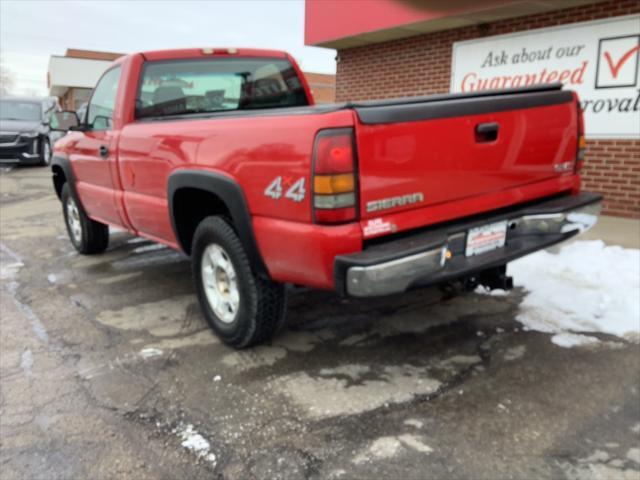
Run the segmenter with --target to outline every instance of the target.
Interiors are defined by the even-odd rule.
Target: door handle
[[[477,124],[475,128],[475,138],[476,142],[481,143],[492,142],[496,140],[498,136],[499,130],[499,124],[496,122],[485,123]]]
[[[108,156],[109,152],[108,147],[105,145],[101,145],[99,148],[99,153],[101,157],[105,158]]]

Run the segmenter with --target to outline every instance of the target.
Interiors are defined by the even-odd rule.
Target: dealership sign
[[[454,43],[453,50],[451,92],[470,92],[489,89],[513,88],[542,83],[562,82],[567,89],[575,90],[579,95],[585,115],[586,135],[591,138],[640,138],[640,14],[597,21],[578,23]]]

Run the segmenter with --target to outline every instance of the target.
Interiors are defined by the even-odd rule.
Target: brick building
[[[335,76],[330,74],[326,74],[307,72],[303,72],[311,90],[315,101],[318,103],[335,103]]]
[[[489,1],[484,0],[453,2],[407,0],[403,2],[388,0],[306,0],[305,43],[337,49],[336,101],[343,101],[421,95],[464,90],[465,84],[456,84],[455,59],[459,65],[482,61],[486,71],[495,59],[485,56],[492,53],[481,49],[485,45],[516,43],[531,38],[559,35],[568,40],[587,35],[584,44],[594,44],[594,57],[601,58],[603,41],[625,42],[619,55],[615,53],[596,67],[596,58],[585,59],[574,72],[568,71],[563,80],[578,91],[584,101],[587,96],[570,83],[570,74],[580,81],[580,74],[595,75],[597,95],[628,92],[624,98],[603,99],[584,104],[588,146],[583,178],[585,188],[605,195],[605,213],[627,217],[640,218],[640,67],[640,4],[637,0]],[[600,119],[595,113],[602,113],[610,103],[623,105],[614,122]],[[510,74],[486,87],[521,86],[520,80]],[[621,19],[630,30],[622,35],[618,28],[606,22]],[[609,71],[613,83],[598,85],[600,77]],[[542,81],[558,81],[560,75],[546,72]],[[615,88],[624,71],[629,78],[621,88]],[[474,52],[482,52],[482,58],[470,58]],[[534,50],[530,44],[523,43],[522,49]],[[558,48],[554,53],[562,55]]]

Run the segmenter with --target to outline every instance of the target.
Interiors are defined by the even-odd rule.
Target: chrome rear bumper
[[[349,295],[362,297],[367,296],[376,296],[405,291],[415,279],[440,269],[445,265],[446,245],[424,252],[371,266],[363,267],[357,266],[347,269],[347,289]]]
[[[359,297],[381,296],[405,291],[413,286],[444,282],[500,265],[525,255],[561,242],[589,229],[596,224],[601,208],[601,196],[585,193],[579,195],[559,198],[522,208],[452,225],[445,228],[437,228],[375,246],[356,254],[337,257],[335,266],[337,290],[349,295]],[[486,253],[469,257],[465,256],[466,233],[470,228],[505,220],[508,226],[505,246]]]

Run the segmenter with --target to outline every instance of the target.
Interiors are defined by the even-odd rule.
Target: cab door
[[[94,91],[88,106],[85,127],[82,135],[78,136],[69,158],[77,180],[76,187],[81,202],[85,210],[90,217],[108,224],[123,225],[123,221],[119,213],[116,202],[115,178],[117,157],[117,142],[119,134],[113,127],[113,118],[117,93],[120,82],[121,66],[116,66],[107,71],[100,79]]]

